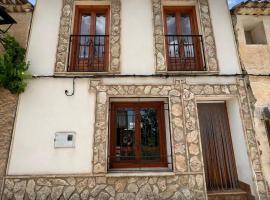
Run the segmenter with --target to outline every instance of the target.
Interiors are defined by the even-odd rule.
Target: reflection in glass
[[[105,38],[104,37],[100,37],[100,35],[105,35],[106,23],[106,16],[105,18],[104,14],[97,14],[96,17],[96,31],[95,36],[96,34],[95,41],[95,56],[102,57],[103,57],[104,51]]]
[[[141,154],[142,160],[158,160],[160,159],[160,155],[159,134],[158,125],[157,114],[157,110],[155,109],[142,109],[140,110],[141,122]]]
[[[80,35],[88,35],[90,34],[91,20],[91,15],[82,15],[81,22],[80,31]]]
[[[181,18],[181,23],[182,27],[181,25],[182,31],[182,35],[190,35],[192,34],[191,27],[190,16],[188,15],[182,15]]]
[[[190,35],[188,36],[184,36],[183,39],[184,52],[184,56],[187,57],[194,57],[194,47],[192,39],[192,37],[190,37],[192,34],[191,24],[190,17],[189,15],[182,15],[181,18],[181,27],[182,35]]]
[[[80,43],[79,48],[80,46],[80,51],[79,57],[82,58],[87,58],[89,54],[89,49],[90,39],[88,35],[90,35],[91,19],[91,15],[82,15],[80,29],[80,35],[82,35],[82,37],[80,39]]]
[[[116,135],[116,160],[134,160],[135,158],[135,112],[133,109],[127,108],[125,109],[120,109],[116,111],[117,120]]]
[[[178,49],[178,45],[177,36],[176,20],[176,16],[174,15],[167,15],[166,21],[167,23],[167,33],[169,36],[167,37],[168,41],[167,41],[169,45],[169,56],[172,57],[177,57],[179,56]]]

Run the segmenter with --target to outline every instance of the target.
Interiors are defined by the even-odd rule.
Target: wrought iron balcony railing
[[[109,35],[71,35],[70,37],[69,50],[68,65],[67,72],[103,72],[107,71],[108,60],[109,56]]]
[[[168,71],[204,71],[206,70],[205,59],[205,55],[204,48],[203,39],[202,35],[165,35],[166,40],[167,58]]]

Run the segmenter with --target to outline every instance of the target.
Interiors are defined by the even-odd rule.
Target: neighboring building
[[[26,1],[21,0],[13,1],[1,0],[0,4],[1,8],[1,15],[9,16],[10,22],[6,23],[12,23],[12,18],[18,23],[10,25],[11,24],[0,25],[0,35],[4,34],[3,32],[7,31],[7,33],[15,37],[22,47],[26,48],[28,39],[31,21],[32,16],[33,6]],[[0,188],[2,188],[3,177],[6,175],[6,168],[8,160],[12,134],[12,130],[14,121],[17,104],[18,96],[12,94],[7,90],[0,87]],[[1,24],[5,23],[5,19],[0,18]],[[3,48],[0,44],[0,55],[3,51]]]
[[[2,195],[3,199],[206,199],[251,199],[267,200],[269,196],[258,149],[249,97],[250,93],[245,78],[237,75],[242,74],[229,11],[226,0],[46,0],[38,0],[36,6],[32,25],[27,58],[31,63],[30,72],[37,77],[29,82],[26,92],[20,95],[13,135],[12,146]]]
[[[254,118],[256,134],[261,152],[262,164],[263,168],[268,184],[270,185],[270,133],[270,127],[269,123],[270,115],[270,1],[248,1],[238,5],[232,9],[232,13],[238,46],[243,69],[249,76],[250,85],[256,100],[254,110]]]
[[[9,15],[18,23],[14,25],[9,29],[8,28],[8,33],[16,38],[16,39],[22,47],[26,48],[27,46],[28,39],[31,22],[32,19],[33,7],[27,0],[1,0],[0,2],[0,6],[3,6],[9,14]],[[0,27],[3,28],[5,27]]]

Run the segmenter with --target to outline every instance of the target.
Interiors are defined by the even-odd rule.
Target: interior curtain
[[[207,187],[208,191],[218,191],[238,189],[239,185],[237,172],[234,155],[232,142],[229,123],[227,112],[226,105],[225,103],[203,103],[198,105],[198,110],[200,127],[204,160],[206,177]]]

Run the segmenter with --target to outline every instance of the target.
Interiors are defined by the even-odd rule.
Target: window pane
[[[117,132],[116,145],[116,158],[114,158],[118,161],[123,160],[134,160],[135,158],[135,112],[134,110],[130,108],[125,108],[127,109],[120,109],[116,111],[117,119],[116,134]]]
[[[81,35],[88,35],[90,34],[91,20],[91,15],[82,15],[81,21],[80,34]]]
[[[96,35],[105,35],[106,19],[105,15],[103,14],[97,14],[96,17]]]
[[[190,16],[188,15],[182,15],[181,18],[181,27],[182,35],[190,35],[192,34],[191,25]]]
[[[90,37],[85,35],[90,35],[91,19],[91,15],[82,15],[81,19],[80,34],[80,35],[84,35],[86,36],[81,36],[80,38],[79,51],[80,49],[79,58],[83,59],[88,58],[89,52]]]
[[[183,37],[182,42],[184,52],[184,56],[187,57],[194,57],[194,47],[192,37],[189,36],[192,35],[191,24],[190,16],[188,15],[182,15],[181,18],[181,30],[183,35],[189,35]]]
[[[176,20],[176,16],[174,15],[167,15],[166,21],[167,25],[167,35],[172,35],[167,37],[169,48],[169,56],[172,57],[177,57],[179,56],[178,49],[178,45],[177,36]]]
[[[82,59],[87,59],[89,55],[89,47],[91,42],[90,37],[85,35],[86,36],[80,36],[79,51],[80,49],[79,58]]]
[[[167,15],[167,20],[166,18],[167,26],[167,34],[170,35],[175,35],[177,34],[176,25],[176,19],[175,15]]]
[[[159,136],[158,123],[159,123],[157,119],[157,110],[155,109],[142,109],[140,110],[141,120],[141,144],[142,160],[160,160],[160,153]]]
[[[95,56],[102,57],[104,56],[104,48],[105,38],[104,36],[106,32],[106,18],[104,14],[97,14],[96,17],[96,34],[97,36],[95,38]]]

